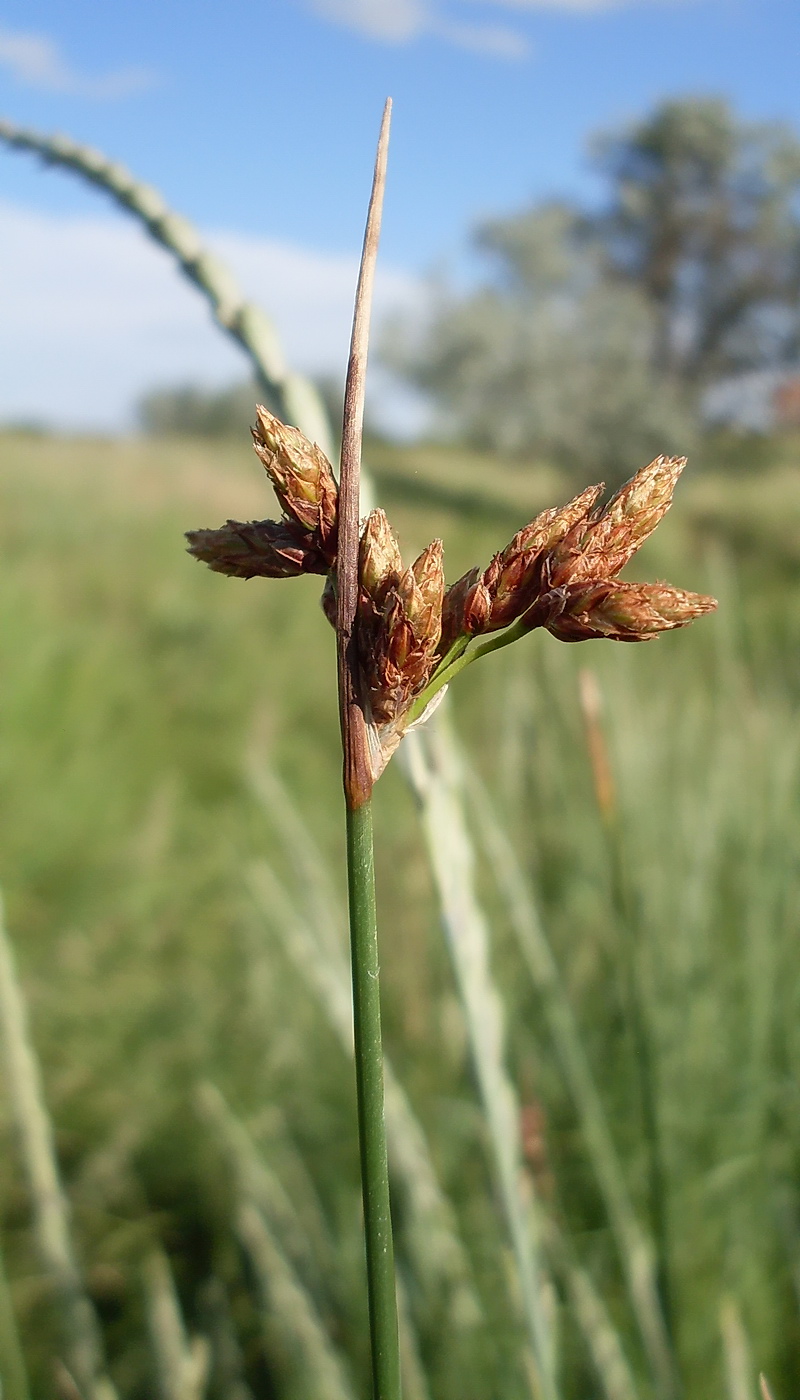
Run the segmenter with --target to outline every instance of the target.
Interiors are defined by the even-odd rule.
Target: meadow
[[[318,606],[318,579],[270,584],[220,579],[185,556],[184,529],[273,514],[272,496],[247,443],[85,440],[0,434],[0,881],[70,1209],[72,1238],[120,1398],[342,1400],[365,1394],[368,1373],[354,1096],[340,1001],[345,922],[333,635]],[[657,1243],[661,1290],[685,1400],[754,1398],[761,1369],[780,1400],[800,1389],[800,993],[796,930],[800,896],[800,606],[800,442],[787,437],[750,470],[729,444],[710,445],[688,469],[672,510],[631,571],[717,595],[719,614],[649,645],[563,644],[540,632],[464,675],[445,717],[468,759],[460,775],[506,1029],[505,1061],[520,1103],[526,1201],[541,1203],[549,1312],[563,1400],[648,1400],[657,1393],[625,1271],[624,1211]],[[401,762],[393,762],[376,791],[378,885],[387,1052],[403,1094],[395,1102],[398,1237],[407,1400],[515,1400],[531,1394],[524,1330],[458,982],[441,930],[435,871]],[[555,470],[440,448],[403,449],[372,443],[367,456],[408,558],[441,533],[450,580],[503,545],[522,522],[571,491]],[[63,1354],[57,1300],[34,1244],[31,1199],[7,1099],[2,1099],[0,1201],[5,1262],[33,1396],[52,1394],[52,1357]],[[576,1035],[597,1089],[601,1134],[569,1063]],[[589,749],[605,744],[615,793],[604,819]],[[198,1364],[175,1381],[168,1339]],[[581,704],[581,687],[602,702],[595,729]],[[543,946],[554,956],[559,985],[548,985]]]

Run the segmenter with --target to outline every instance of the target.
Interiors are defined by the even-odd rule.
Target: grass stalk
[[[575,1259],[567,1241],[553,1218],[548,1217],[543,1231],[549,1255],[569,1297],[573,1312],[587,1347],[606,1400],[640,1400],[639,1393],[616,1327],[588,1272]]]
[[[300,1374],[307,1384],[307,1393],[323,1400],[352,1400],[352,1386],[324,1322],[317,1301],[330,1277],[330,1252],[317,1241],[315,1251],[285,1189],[261,1155],[245,1125],[234,1114],[218,1088],[206,1081],[196,1087],[195,1102],[199,1114],[213,1131],[227,1159],[234,1190],[236,1231],[251,1263],[259,1297],[262,1324],[268,1351]],[[313,1292],[308,1280],[314,1280]]]
[[[308,379],[288,370],[274,327],[260,306],[245,299],[228,267],[204,245],[199,234],[188,219],[170,209],[155,187],[137,179],[126,167],[92,148],[61,134],[51,136],[1,120],[0,139],[13,149],[31,151],[47,164],[67,168],[111,197],[120,207],[136,219],[152,239],[174,257],[183,275],[204,295],[221,330],[233,339],[249,358],[261,386],[286,422],[296,424],[332,458],[332,444],[328,415],[318,390]]]
[[[202,1400],[206,1393],[210,1366],[210,1347],[206,1338],[199,1336],[187,1337],[178,1296],[169,1262],[163,1250],[155,1247],[144,1259],[143,1270],[148,1326],[157,1369],[158,1387],[162,1400]]]
[[[0,1375],[2,1379],[0,1394],[3,1400],[30,1400],[30,1391],[24,1357],[18,1332],[11,1291],[2,1250],[0,1250]]]
[[[357,808],[347,808],[347,843],[355,1058],[363,1200],[375,1400],[394,1400],[400,1394],[398,1333],[384,1104],[383,1065],[380,1010],[379,965],[375,895],[371,803],[367,801]]]
[[[236,1210],[236,1233],[252,1267],[260,1300],[262,1327],[267,1350],[277,1361],[301,1379],[302,1392],[319,1400],[354,1400],[353,1391],[313,1301],[277,1242],[263,1214],[252,1201],[243,1199]]]
[[[480,1321],[480,1310],[471,1277],[470,1265],[451,1204],[438,1179],[425,1133],[389,1060],[384,1055],[384,1088],[387,1143],[392,1176],[402,1193],[405,1244],[426,1311],[441,1306],[448,1325],[462,1332]],[[280,933],[281,943],[318,1002],[348,1057],[353,1057],[352,1001],[347,962],[327,946],[318,918],[301,918],[271,867],[262,862],[251,873],[251,887],[262,911]],[[304,824],[300,825],[306,843],[312,839]]]
[[[595,674],[586,668],[580,672],[580,699],[586,732],[596,798],[606,847],[612,903],[620,936],[627,1005],[637,1073],[643,1134],[647,1150],[648,1206],[656,1253],[656,1282],[664,1325],[673,1357],[674,1347],[667,1188],[658,1103],[657,1075],[653,1043],[641,973],[637,937],[639,921],[626,863],[625,844],[609,752],[601,721],[601,698]],[[674,1366],[672,1379],[665,1377],[664,1395],[668,1397],[681,1393],[679,1379]]]
[[[464,815],[458,757],[439,718],[424,733],[412,734],[405,740],[406,758],[413,771],[413,786],[422,799],[422,822],[441,908],[445,933],[462,1005],[478,1089],[487,1126],[493,1171],[512,1249],[522,1311],[532,1357],[534,1393],[543,1400],[558,1400],[553,1340],[544,1300],[544,1277],[539,1245],[537,1211],[531,1212],[522,1194],[518,1098],[504,1061],[504,1027],[503,1004],[489,967],[489,933],[474,885],[474,853]]]
[[[60,1308],[64,1351],[67,1367],[86,1400],[112,1400],[117,1394],[105,1374],[102,1338],[92,1303],[85,1292],[73,1251],[69,1227],[69,1205],[59,1177],[52,1124],[45,1102],[39,1066],[29,1033],[26,1005],[16,973],[13,951],[6,931],[0,902],[0,1019],[4,1040],[8,1089],[31,1195],[36,1242],[43,1266],[54,1287]]]
[[[754,1370],[749,1342],[741,1312],[735,1299],[728,1295],[721,1299],[719,1309],[719,1324],[722,1344],[727,1400],[751,1400],[754,1386]]]
[[[632,1308],[659,1392],[669,1396],[673,1371],[669,1343],[658,1294],[653,1245],[636,1217],[622,1166],[580,1032],[549,941],[532,894],[510,842],[494,810],[491,799],[472,769],[467,765],[465,776],[477,829],[499,891],[506,904],[509,920],[524,962],[541,1001],[550,1036],[579,1119],[582,1135],[606,1208],[627,1283]]]

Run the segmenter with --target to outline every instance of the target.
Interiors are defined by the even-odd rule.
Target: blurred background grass
[[[271,513],[261,470],[245,444],[169,439],[107,441],[5,433],[0,438],[0,874],[87,1286],[103,1323],[113,1379],[126,1398],[155,1393],[141,1262],[158,1242],[167,1249],[188,1329],[213,1338],[210,1396],[331,1396],[287,1322],[294,1294],[264,1334],[242,1210],[242,1178],[196,1087],[211,1080],[245,1128],[271,1185],[276,1246],[319,1315],[355,1395],[367,1384],[352,1069],[291,949],[293,919],[319,924],[319,898],[330,913],[332,941],[344,938],[338,743],[332,636],[317,604],[318,581],[247,585],[215,577],[182,554],[183,529]],[[758,1367],[786,1397],[800,1386],[800,1236],[796,912],[800,904],[798,864],[800,440],[774,437],[757,475],[719,470],[726,444],[707,439],[680,485],[674,509],[637,561],[637,573],[717,594],[719,615],[647,647],[566,647],[539,633],[464,677],[450,711],[532,890],[560,966],[640,1218],[648,1216],[647,1158],[618,903],[594,793],[578,696],[578,669],[595,671],[617,786],[637,978],[653,1043],[676,1337],[687,1398],[754,1393]],[[474,1305],[459,1318],[423,1300],[400,1211],[399,1258],[419,1346],[421,1396],[507,1399],[529,1393],[505,1242],[486,1166],[484,1131],[417,815],[397,764],[377,790],[377,855],[388,1052],[424,1129],[468,1255]],[[646,1396],[649,1392],[612,1239],[570,1098],[511,924],[502,871],[491,857],[480,864],[480,889],[493,924],[493,967],[508,1013],[509,1063],[522,1100],[526,1169],[600,1292]],[[570,485],[547,463],[436,447],[403,448],[372,442],[368,458],[408,558],[434,534],[444,535],[449,579],[502,545],[536,510],[560,500]],[[7,1264],[35,1393],[47,1393],[54,1340],[51,1299],[31,1242],[29,1202],[9,1122],[4,1118],[0,1199]],[[603,1394],[562,1285],[551,1299],[566,1397]],[[270,773],[287,785],[307,833],[293,830],[275,803]],[[331,891],[313,889],[297,850],[313,839]],[[265,893],[253,869],[266,858],[279,882]]]

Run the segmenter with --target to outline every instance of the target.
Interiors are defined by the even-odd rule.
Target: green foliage
[[[367,1378],[352,1067],[310,981],[293,960],[292,916],[343,951],[339,765],[331,632],[318,608],[315,579],[267,588],[216,578],[182,555],[182,529],[269,513],[261,470],[247,448],[7,439],[0,440],[0,672],[0,874],[73,1215],[76,1249],[103,1324],[111,1371],[123,1400],[155,1393],[144,1278],[154,1242],[166,1247],[187,1329],[212,1339],[211,1396],[310,1398],[315,1365],[362,1392]],[[577,696],[578,668],[597,669],[617,780],[640,985],[654,1049],[678,1348],[688,1400],[724,1393],[720,1309],[733,1298],[755,1367],[765,1369],[777,1397],[797,1391],[800,1323],[791,1279],[798,1262],[798,1017],[794,912],[798,905],[798,750],[793,719],[800,699],[796,442],[760,481],[726,482],[711,471],[682,482],[673,512],[643,552],[642,576],[664,575],[720,595],[719,617],[652,645],[567,647],[537,635],[464,676],[454,714],[512,843],[556,955],[639,1220],[647,1223],[646,1153],[619,922],[604,833],[596,811]],[[459,1009],[416,815],[394,764],[375,791],[387,1049],[423,1129],[471,1264],[472,1284],[454,1313],[424,1290],[404,1194],[398,1190],[398,1254],[420,1372],[430,1400],[513,1400],[527,1393],[516,1304]],[[493,931],[492,972],[503,994],[511,1072],[527,1115],[527,1167],[577,1263],[595,1286],[644,1400],[650,1393],[618,1256],[578,1114],[513,929],[501,865],[489,853],[478,876]],[[552,473],[472,458],[387,452],[376,463],[395,482],[394,514],[408,558],[436,531],[446,535],[450,578],[506,542],[510,524],[563,497]],[[53,1336],[48,1295],[31,1242],[28,1197],[6,1117],[0,1185],[7,1267],[36,1395],[49,1393]],[[564,1400],[594,1400],[601,1392],[565,1267],[554,1265],[559,1369]],[[318,849],[316,886],[298,858],[298,832],[253,780],[264,764],[281,772]],[[248,1133],[219,1132],[198,1105],[197,1085],[212,1080]],[[252,867],[267,860],[285,898],[256,898]],[[406,488],[426,462],[439,494],[419,509]],[[496,512],[460,513],[465,488],[489,498],[497,483]]]
[[[490,221],[475,232],[474,246],[492,259],[489,274],[476,291],[463,295],[440,290],[432,299],[427,324],[392,328],[383,351],[390,366],[430,397],[439,414],[439,431],[476,446],[511,453],[544,452],[580,477],[594,472],[618,482],[655,452],[685,452],[697,430],[699,393],[715,378],[741,370],[794,363],[800,346],[800,204],[800,140],[785,126],[743,123],[722,100],[689,98],[665,102],[643,120],[592,141],[594,165],[605,181],[605,192],[597,208],[548,204]]]
[[[723,99],[687,98],[667,101],[642,121],[595,140],[595,164],[611,183],[610,203],[597,225],[612,270],[644,294],[657,319],[653,355],[656,368],[691,385],[739,369],[791,361],[797,356],[800,332],[800,290],[797,279],[797,260],[800,253],[800,141],[791,129],[778,123],[756,124],[741,121]]]
[[[246,442],[249,430],[254,422],[254,404],[260,402],[277,411],[277,407],[264,387],[251,380],[237,382],[222,390],[207,389],[195,384],[154,389],[142,397],[137,406],[138,423],[147,435],[157,437],[194,437]],[[341,424],[343,397],[341,387],[334,380],[322,379],[316,385],[332,423]]]
[[[137,407],[137,417],[144,431],[153,436],[187,436],[246,440],[247,431],[253,421],[253,405],[260,395],[258,387],[250,380],[219,391],[206,390],[191,384],[173,388],[155,389],[143,396]]]

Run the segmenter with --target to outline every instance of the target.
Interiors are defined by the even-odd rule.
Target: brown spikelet
[[[440,638],[444,588],[443,546],[441,539],[436,539],[424,549],[412,566],[411,571],[416,587],[412,620],[420,637],[432,652],[436,651]]]
[[[230,520],[220,529],[203,529],[187,532],[188,552],[215,571],[232,577],[247,578],[255,577],[286,578],[306,573],[327,574],[328,564],[308,535],[297,526],[286,522],[262,521],[240,522]]]
[[[379,605],[389,588],[396,585],[403,571],[400,549],[393,531],[383,510],[375,509],[370,514],[365,523],[359,546],[359,579],[361,590],[375,605]]]
[[[442,544],[438,539],[426,548],[411,567],[398,576],[395,569],[394,536],[389,544],[382,521],[374,519],[383,513],[375,511],[368,522],[369,540],[361,555],[362,563],[368,570],[361,589],[359,609],[359,647],[364,685],[371,719],[379,726],[399,724],[414,698],[424,687],[434,666],[440,635],[444,586]]]
[[[491,611],[491,598],[482,581],[482,570],[478,565],[467,572],[445,591],[443,603],[440,651],[444,656],[459,637],[476,635],[483,631]]]
[[[546,625],[552,634],[563,641],[578,641],[596,638],[607,638],[620,641],[646,641],[654,638],[661,632],[685,626],[717,607],[716,600],[708,596],[689,592],[662,583],[646,584],[629,583],[612,580],[592,583],[567,589],[563,611]]]
[[[600,484],[586,489],[563,507],[547,509],[517,533],[507,547],[495,556],[483,575],[483,582],[491,598],[490,616],[482,631],[494,631],[506,626],[526,611],[542,587],[542,562],[551,551],[587,518],[603,489]]]
[[[335,562],[338,506],[338,490],[331,466],[322,450],[295,427],[283,423],[259,404],[256,408],[257,423],[252,432],[254,447],[270,479],[285,516],[304,530],[314,535],[319,549],[331,566]]]
[[[543,590],[543,565],[550,551],[563,540],[576,525],[587,518],[603,488],[599,485],[589,487],[564,506],[545,510],[517,533],[506,547],[495,556],[482,574],[476,569],[469,571],[448,590],[445,599],[440,651],[444,654],[459,636],[472,636],[505,628],[529,609]]]
[[[547,563],[547,573],[551,586],[572,585],[583,581],[613,578],[620,572],[653,531],[670,506],[675,486],[687,459],[660,456],[633,476],[611,499],[602,510],[576,523],[561,541],[552,548]]]

